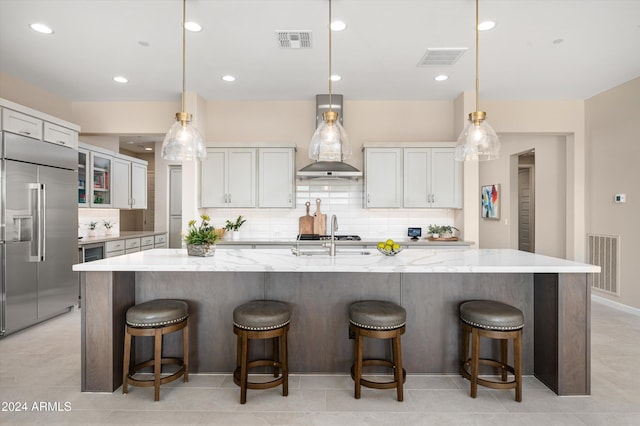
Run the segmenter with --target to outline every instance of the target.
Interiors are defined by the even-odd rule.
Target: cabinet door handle
[[[228,194],[228,203],[231,203],[231,194]]]
[[[290,193],[288,197],[288,202],[291,203],[292,201],[292,194]]]
[[[370,202],[370,195],[368,192],[367,197],[367,204],[371,203]]]
[[[19,132],[19,133],[27,135],[31,135],[31,132],[23,130],[22,130],[20,131]]]

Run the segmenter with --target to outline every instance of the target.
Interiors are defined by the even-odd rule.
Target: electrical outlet
[[[626,194],[616,194],[614,197],[615,204],[616,203],[626,203]]]

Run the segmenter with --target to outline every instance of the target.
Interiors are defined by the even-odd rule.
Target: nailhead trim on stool
[[[406,330],[406,310],[395,303],[384,301],[362,301],[351,303],[349,310],[350,331],[355,335],[354,356],[354,363],[351,368],[351,375],[355,383],[354,397],[359,400],[361,396],[361,386],[377,389],[388,389],[397,388],[397,401],[403,401],[403,385],[406,380],[406,372],[402,365],[401,336]],[[363,359],[364,338],[391,339],[393,360],[379,359]],[[368,380],[362,378],[362,371],[364,366],[381,366],[391,368],[394,372],[394,380],[387,382],[376,382]]]
[[[515,389],[515,400],[521,403],[522,397],[522,333],[524,325],[524,316],[520,310],[512,306],[500,302],[480,300],[463,302],[459,307],[462,336],[460,374],[471,382],[470,396],[476,398],[478,385],[496,389]],[[500,361],[489,358],[480,358],[480,337],[483,337],[500,340]],[[485,365],[499,369],[501,381],[478,377],[479,373],[479,365]],[[513,367],[508,364],[508,340],[513,340],[514,360]],[[507,381],[509,372],[515,376],[513,380]],[[469,357],[469,340],[471,336],[471,357]]]
[[[234,383],[241,387],[240,404],[246,404],[247,389],[267,389],[283,385],[283,396],[288,396],[288,372],[287,333],[289,328],[291,309],[287,303],[276,301],[257,300],[236,307],[233,312],[234,332],[237,336],[237,345],[236,368],[233,374]],[[249,361],[249,344],[252,339],[272,339],[273,358]],[[275,379],[267,382],[249,382],[248,377],[249,369],[261,366],[269,366],[274,368],[274,375]]]
[[[126,311],[125,338],[123,368],[123,394],[128,394],[128,385],[144,387],[154,386],[154,401],[159,401],[160,385],[169,383],[181,377],[188,383],[188,357],[189,351],[188,338],[188,319],[189,315],[187,302],[173,299],[158,299],[132,306]],[[154,357],[130,367],[131,349],[132,336],[149,336],[154,337]],[[162,346],[163,336],[183,329],[183,358],[162,358]],[[153,367],[153,379],[143,380],[134,378],[135,373],[146,367]],[[175,364],[180,366],[179,370],[161,378],[162,365]]]

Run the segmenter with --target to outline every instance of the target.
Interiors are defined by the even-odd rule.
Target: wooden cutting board
[[[321,199],[317,198],[316,203],[317,208],[314,214],[314,233],[321,235],[326,235],[326,214],[321,213],[320,209]]]
[[[310,215],[310,202],[305,202],[306,210],[306,215],[299,218],[299,234],[313,234],[314,228],[314,217]]]

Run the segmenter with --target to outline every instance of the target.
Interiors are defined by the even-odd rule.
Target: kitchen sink
[[[296,247],[292,247],[291,250],[293,255],[300,256],[309,256],[320,255],[329,256],[329,248],[315,249],[303,249]],[[337,249],[336,256],[342,256],[346,255],[350,256],[357,255],[369,255],[372,253],[368,250],[356,249]]]

